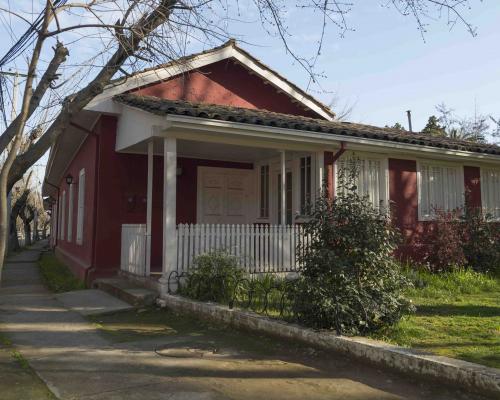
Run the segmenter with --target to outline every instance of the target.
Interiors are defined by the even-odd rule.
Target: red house
[[[245,267],[253,271],[294,269],[296,242],[301,239],[299,226],[306,207],[324,185],[333,194],[338,166],[353,153],[361,163],[359,190],[368,196],[374,205],[394,203],[397,224],[406,238],[400,255],[418,257],[419,246],[425,245],[425,232],[432,223],[434,209],[452,210],[464,204],[464,193],[468,191],[474,204],[500,217],[500,147],[426,136],[397,130],[337,121],[331,110],[236,45],[232,40],[223,46],[115,81],[80,113],[52,147],[42,193],[52,199],[52,243],[58,256],[81,278],[89,282],[97,278],[115,275],[118,271],[143,276],[157,274],[166,278],[174,271],[180,273],[190,267],[194,256],[214,248],[226,248],[239,255]]]

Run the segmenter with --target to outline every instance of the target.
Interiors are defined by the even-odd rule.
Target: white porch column
[[[152,231],[151,227],[152,223],[152,206],[153,184],[153,155],[154,143],[152,139],[148,144],[147,172],[147,204],[146,237],[146,258],[145,269],[146,267],[145,275],[148,276],[150,275],[151,267],[151,239]]]
[[[316,191],[316,195],[319,196],[323,190],[324,188],[324,181],[325,177],[324,170],[324,151],[318,151],[320,152],[316,152],[316,179],[317,183],[316,186],[317,190]]]
[[[162,287],[162,293],[166,293],[168,289],[168,280],[172,271],[176,270],[177,254],[176,219],[176,183],[177,161],[176,138],[164,138],[164,171],[163,218],[163,274],[160,283]],[[172,282],[170,286],[173,290],[175,282]]]
[[[286,223],[286,168],[286,157],[285,150],[281,150],[280,152],[281,170],[281,219],[279,222],[283,227]]]

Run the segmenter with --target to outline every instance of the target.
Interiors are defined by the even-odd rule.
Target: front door
[[[198,167],[198,174],[197,215],[197,223],[212,224],[246,224],[251,222],[251,194],[253,170],[247,170],[225,168]]]

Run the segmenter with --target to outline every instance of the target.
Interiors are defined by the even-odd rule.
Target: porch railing
[[[178,272],[190,270],[193,266],[193,259],[199,255],[216,250],[223,250],[236,257],[237,261],[241,267],[252,273],[271,272],[294,272],[299,268],[299,252],[302,244],[307,243],[308,239],[299,225],[236,225],[214,224],[180,224],[177,229],[177,268]]]
[[[146,275],[146,224],[122,224],[121,241],[121,270],[135,275],[144,276]]]

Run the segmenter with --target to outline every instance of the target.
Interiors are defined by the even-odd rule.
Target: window
[[[67,237],[68,242],[72,242],[73,219],[73,204],[74,200],[73,191],[74,193],[73,186],[75,185],[71,184],[69,186],[69,194],[68,215]]]
[[[359,196],[367,196],[374,208],[377,208],[386,203],[388,195],[386,173],[387,165],[386,160],[379,158],[360,158],[356,156],[341,158],[337,163],[337,184],[342,173],[349,175],[350,171],[355,167],[357,174],[354,182]]]
[[[78,193],[77,216],[77,224],[76,239],[76,243],[80,245],[83,243],[83,226],[84,222],[85,196],[85,171],[86,170],[82,169],[79,174],[78,187]]]
[[[481,188],[482,204],[485,212],[491,214],[495,218],[500,219],[500,169],[485,169],[481,168]]]
[[[62,194],[61,207],[61,222],[60,239],[63,240],[65,239],[65,213],[66,197],[66,193],[64,190]]]
[[[452,211],[463,206],[464,186],[463,172],[462,167],[450,165],[431,163],[418,163],[418,192],[419,198],[418,205],[419,219],[424,220],[434,218],[436,211]]]
[[[269,218],[269,165],[265,165],[260,167],[260,218]]]
[[[300,160],[300,211],[302,215],[306,214],[311,203],[311,155],[306,157],[301,157]]]

